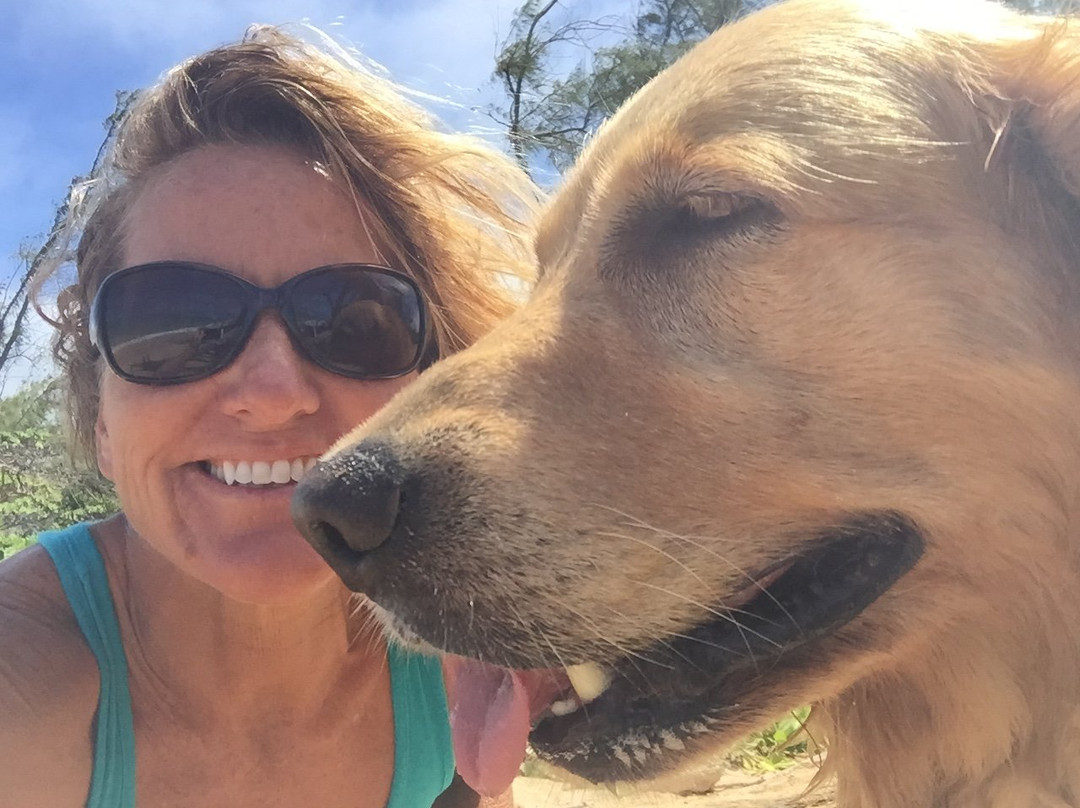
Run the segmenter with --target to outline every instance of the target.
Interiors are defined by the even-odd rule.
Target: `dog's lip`
[[[800,665],[801,648],[836,632],[882,595],[920,559],[924,546],[921,532],[910,518],[896,512],[861,513],[807,543],[799,554],[769,566],[727,604],[728,614],[665,640],[609,666],[613,682],[588,706],[564,716],[545,714],[534,726],[529,742],[539,754],[581,776],[598,782],[613,779],[612,772],[622,770],[624,777],[650,776],[665,767],[664,759],[694,745],[694,736],[708,734],[711,725],[728,720],[776,668]]]

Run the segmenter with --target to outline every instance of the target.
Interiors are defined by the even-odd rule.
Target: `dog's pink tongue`
[[[458,772],[472,789],[485,796],[497,796],[509,788],[525,757],[527,737],[530,730],[530,699],[523,675],[517,672],[458,657],[444,659],[453,744]]]

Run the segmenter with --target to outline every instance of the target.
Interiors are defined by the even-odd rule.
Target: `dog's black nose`
[[[393,452],[384,445],[362,443],[318,464],[302,478],[292,499],[292,518],[297,527],[313,546],[342,577],[348,579],[348,573],[363,555],[381,546],[389,537],[398,517],[402,469]]]

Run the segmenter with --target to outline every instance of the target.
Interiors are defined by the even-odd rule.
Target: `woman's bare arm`
[[[96,663],[61,592],[53,565],[41,548],[33,547],[0,564],[0,762],[0,792],[4,808],[77,808],[85,804],[89,788],[92,758],[90,732],[97,701],[99,682]]]

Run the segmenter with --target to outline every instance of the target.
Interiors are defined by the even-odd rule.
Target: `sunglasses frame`
[[[274,310],[284,326],[297,353],[307,361],[338,376],[361,380],[380,380],[398,378],[418,369],[423,370],[438,358],[438,353],[428,344],[429,326],[427,302],[422,291],[414,279],[402,272],[383,265],[362,263],[340,263],[321,266],[307,270],[272,288],[261,287],[236,274],[216,266],[188,261],[162,260],[126,267],[110,274],[100,284],[91,304],[89,323],[89,341],[118,377],[128,382],[150,386],[170,386],[199,381],[224,371],[241,355],[248,344],[259,317],[265,310]],[[237,339],[235,349],[214,369],[194,375],[177,378],[154,379],[129,373],[119,365],[107,340],[103,339],[105,319],[108,315],[105,293],[110,285],[126,276],[148,269],[159,269],[172,267],[210,274],[227,279],[241,290],[244,298],[242,336]],[[416,298],[419,322],[416,352],[412,362],[402,370],[387,374],[372,374],[358,375],[347,373],[311,353],[291,321],[283,315],[290,291],[305,279],[315,274],[344,269],[358,269],[370,274],[389,276],[401,281],[412,290]]]

